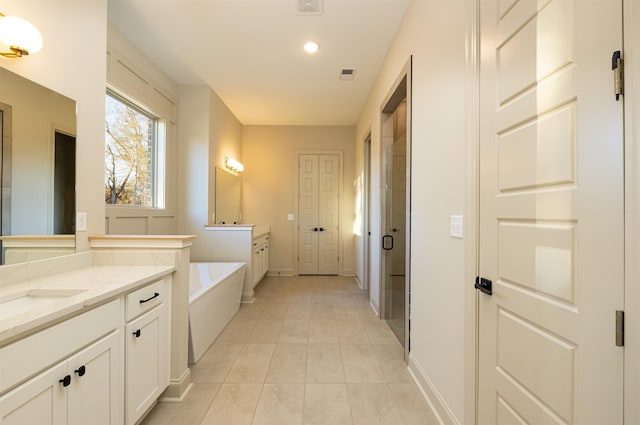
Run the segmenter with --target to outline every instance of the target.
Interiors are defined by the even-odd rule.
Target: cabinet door
[[[68,360],[68,373],[71,377],[71,385],[67,387],[68,391],[68,425],[101,425],[122,424],[124,420],[122,408],[123,404],[123,382],[122,335],[120,331],[116,331],[85,349]]]
[[[252,255],[251,270],[251,277],[252,287],[255,287],[259,280],[260,266],[260,261],[261,255],[259,246],[254,248]]]
[[[155,401],[164,389],[166,356],[166,350],[164,344],[165,335],[162,331],[162,305],[126,325],[126,414],[127,424],[133,424]]]
[[[67,390],[60,381],[67,375],[67,363],[63,362],[51,368],[6,394],[0,398],[0,425],[54,425],[66,423]]]

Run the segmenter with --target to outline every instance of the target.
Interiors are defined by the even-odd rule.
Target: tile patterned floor
[[[257,289],[254,304],[243,304],[239,312],[197,364],[192,366],[193,387],[182,403],[159,403],[143,421],[142,425],[383,425],[434,425],[438,423],[407,371],[403,359],[403,350],[385,322],[378,320],[369,304],[368,294],[360,290],[352,278],[307,276],[303,277],[266,277]]]

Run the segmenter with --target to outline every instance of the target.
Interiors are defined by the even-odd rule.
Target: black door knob
[[[133,335],[137,338],[140,337],[141,334],[141,330],[139,329],[134,332],[133,331]]]

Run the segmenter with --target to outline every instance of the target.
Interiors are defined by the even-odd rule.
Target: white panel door
[[[622,47],[622,0],[485,0],[481,1],[480,170],[480,275],[493,281],[493,296],[479,293],[479,424],[621,424],[623,411],[623,349],[615,345],[615,311],[623,308],[623,167],[622,104],[614,98],[610,55]]]
[[[314,274],[337,275],[339,270],[339,216],[340,160],[338,155],[332,154],[300,154],[298,162],[298,209],[299,219],[298,240],[299,274]]]
[[[319,233],[318,241],[319,247],[319,255],[318,274],[329,275],[337,275],[339,267],[338,261],[339,255],[339,182],[340,178],[339,161],[338,155],[319,155],[318,166],[319,164],[319,192],[318,190],[319,219],[318,223]]]
[[[299,274],[318,274],[318,202],[318,155],[299,155],[299,160],[298,173],[299,177],[298,192],[299,203],[298,207],[299,223],[298,240]]]

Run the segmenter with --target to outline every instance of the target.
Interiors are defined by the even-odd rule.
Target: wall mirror
[[[0,217],[2,264],[38,259],[75,252],[75,244],[76,106],[75,101],[0,67]],[[14,240],[19,236],[24,236],[19,243]]]
[[[241,221],[241,184],[242,186],[241,176],[232,174],[221,168],[216,167],[215,174],[215,224],[239,224]]]

